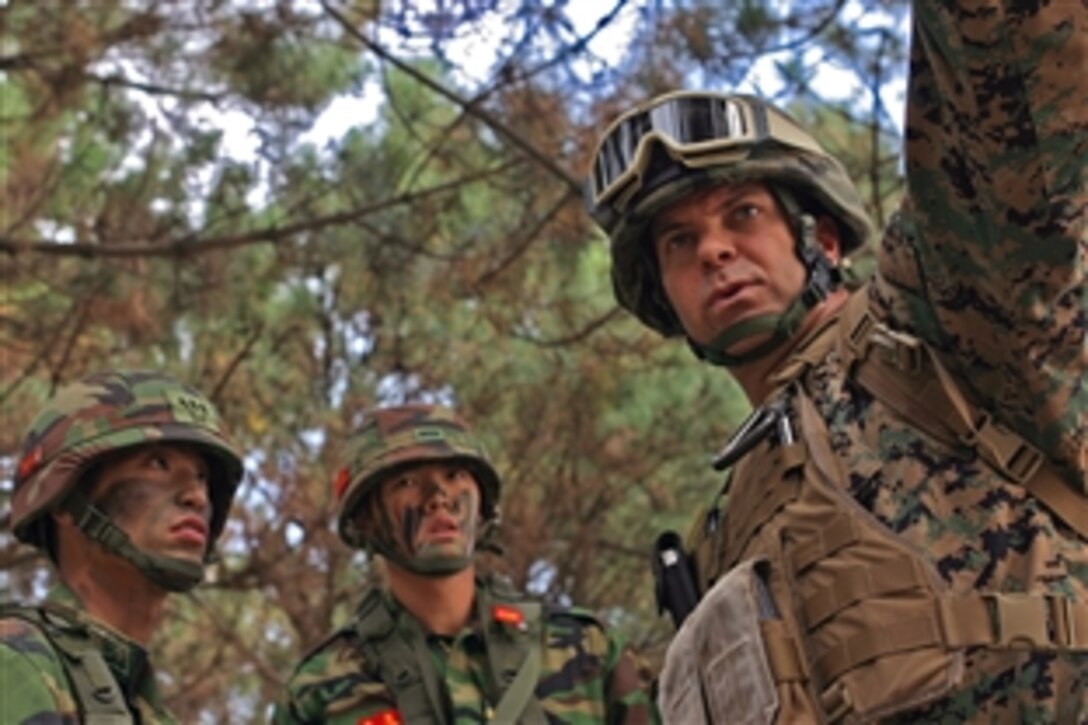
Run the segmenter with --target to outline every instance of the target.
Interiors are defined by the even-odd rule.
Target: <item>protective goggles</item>
[[[595,152],[586,191],[591,214],[600,222],[613,219],[624,212],[627,205],[641,187],[655,141],[674,159],[689,168],[702,168],[736,160],[738,150],[766,140],[825,156],[821,147],[790,118],[773,107],[753,97],[696,92],[677,92],[662,96],[620,117],[608,128]]]

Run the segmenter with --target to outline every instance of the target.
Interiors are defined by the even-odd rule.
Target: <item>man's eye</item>
[[[416,481],[415,477],[409,476],[402,476],[397,478],[394,482],[394,488],[404,488],[409,487],[415,485]]]
[[[149,460],[151,467],[161,470],[167,470],[170,468],[169,463],[164,455],[158,454],[152,454]]]
[[[458,480],[465,477],[467,474],[467,470],[463,468],[452,468],[447,471],[447,478],[451,480]]]
[[[666,248],[673,249],[683,249],[689,247],[693,242],[695,236],[688,234],[672,234],[665,238],[663,243]]]
[[[750,203],[744,203],[734,209],[731,215],[736,221],[745,221],[754,218],[760,214],[761,210],[757,205]]]

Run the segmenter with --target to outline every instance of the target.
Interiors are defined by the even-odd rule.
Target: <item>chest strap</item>
[[[74,693],[79,707],[82,722],[88,725],[131,725],[135,722],[119,684],[107,664],[98,646],[85,628],[38,608],[5,605],[0,607],[0,617],[16,617],[27,621],[41,630],[60,655],[60,661]]]
[[[817,657],[813,667],[824,681],[832,681],[851,669],[881,657],[925,647],[942,646],[951,649],[979,646],[995,649],[1050,651],[1088,651],[1088,604],[1063,597],[1038,594],[997,594],[946,596],[919,608],[916,614],[904,617],[901,611],[896,616],[842,642]]]
[[[446,700],[427,647],[425,634],[413,617],[407,617],[409,643],[376,590],[372,590],[362,602],[354,627],[368,665],[393,694],[405,722],[436,722],[444,725],[448,722]],[[519,722],[528,725],[543,725],[547,721],[535,693],[541,670],[541,606],[534,602],[519,602],[515,605],[524,618],[516,636],[501,630],[506,628],[491,616],[491,598],[481,586],[477,592],[477,608],[486,648],[490,673],[487,696],[490,702],[498,702],[489,720],[500,725],[512,725]]]
[[[403,633],[398,630],[397,623],[383,600],[383,595],[373,588],[363,600],[353,624],[368,668],[392,693],[405,723],[434,722],[440,725],[447,725],[446,706],[422,629],[412,617],[407,617],[407,631]]]
[[[514,607],[521,613],[521,622],[515,625],[497,622],[492,609],[494,600],[488,588],[478,586],[477,593],[478,619],[485,638],[490,675],[489,686],[491,702],[497,702],[491,721],[499,725],[512,725],[519,722],[525,725],[545,725],[547,720],[535,695],[535,690],[542,669],[541,654],[542,628],[540,603],[534,602],[512,601],[503,603]]]
[[[1024,487],[1056,516],[1083,537],[1088,538],[1088,495],[1075,490],[1065,482],[1040,450],[1017,434],[994,421],[990,414],[969,403],[951,375],[931,348],[916,338],[891,330],[877,320],[870,310],[865,293],[857,293],[851,297],[844,309],[840,349],[847,365],[856,364],[859,382],[878,399],[919,429],[950,444],[968,447],[1006,478]]]

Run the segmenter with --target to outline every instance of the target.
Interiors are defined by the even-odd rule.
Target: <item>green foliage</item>
[[[456,405],[483,435],[504,479],[503,556],[486,561],[517,581],[604,612],[652,655],[659,653],[669,628],[656,616],[649,578],[649,548],[659,530],[686,529],[694,512],[721,484],[707,463],[748,408],[724,372],[698,363],[682,342],[657,339],[615,306],[606,243],[592,230],[567,177],[580,177],[596,130],[634,99],[681,84],[740,84],[767,49],[775,48],[783,95],[822,141],[842,157],[876,209],[887,209],[898,191],[893,128],[869,92],[901,73],[902,45],[848,37],[862,20],[841,18],[834,3],[645,2],[601,23],[632,22],[622,56],[607,61],[581,36],[563,4],[521,3],[469,17],[377,16],[373,2],[330,3],[339,16],[312,2],[226,3],[215,0],[69,3],[13,0],[1,8],[2,105],[0,307],[2,457],[17,451],[19,433],[57,384],[109,366],[163,367],[213,396],[247,455],[250,471],[234,508],[215,582],[193,599],[178,599],[156,643],[171,703],[183,721],[260,721],[297,656],[345,618],[363,583],[375,576],[364,555],[344,549],[333,533],[330,482],[341,461],[341,446],[365,408],[383,402],[438,398]],[[304,136],[335,97],[365,89],[381,92],[377,118],[326,142]],[[490,76],[466,76],[450,43],[478,31],[484,19],[501,24]],[[1,579],[15,594],[31,594],[40,583],[43,562],[1,535]],[[859,75],[858,96],[828,104],[818,98],[815,66],[804,53],[820,53]],[[230,147],[227,117],[251,122],[254,153]],[[367,45],[383,24],[401,28],[403,46]],[[869,22],[894,26],[889,9],[862,5]]]

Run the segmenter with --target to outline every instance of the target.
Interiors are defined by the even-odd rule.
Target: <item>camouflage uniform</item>
[[[303,659],[288,682],[286,701],[276,709],[276,723],[478,723],[495,718],[504,694],[520,676],[525,662],[539,663],[539,670],[526,683],[535,695],[518,720],[579,723],[650,722],[656,718],[634,658],[594,615],[578,608],[548,608],[514,593],[496,580],[477,578],[474,617],[455,637],[443,637],[425,632],[419,622],[388,593],[375,589],[366,593],[353,619]],[[335,479],[334,492],[340,503],[339,533],[351,546],[373,546],[356,524],[356,514],[380,482],[396,470],[423,462],[459,462],[472,472],[481,489],[481,514],[490,523],[496,519],[500,482],[480,444],[463,421],[446,408],[413,405],[377,411],[351,441],[350,462]],[[397,700],[398,682],[414,678],[429,685]],[[389,662],[394,645],[403,648],[407,661]],[[397,553],[380,549],[386,557]]]
[[[897,722],[1088,722],[1088,525],[1083,498],[1088,485],[1088,408],[1085,269],[1088,258],[1088,74],[1088,10],[1083,3],[917,3],[915,8],[907,133],[908,193],[900,213],[882,238],[877,277],[849,302],[839,318],[798,344],[772,377],[774,389],[750,422],[766,434],[751,450],[732,457],[730,481],[695,523],[689,539],[703,592],[727,583],[745,596],[717,599],[715,606],[745,601],[759,634],[758,657],[743,659],[750,637],[718,616],[737,669],[712,657],[697,665],[702,676],[745,678],[750,696],[723,704],[732,717],[750,722],[878,719]],[[851,553],[865,536],[900,554],[896,568]],[[813,490],[838,507],[834,517],[814,504]],[[854,348],[853,333],[864,333],[865,349]],[[754,681],[771,683],[762,700]]]
[[[203,566],[197,562],[143,552],[85,495],[86,473],[107,454],[153,443],[184,443],[198,448],[209,467],[208,495],[212,508],[205,561],[211,556],[242,473],[242,460],[228,439],[213,404],[196,391],[157,372],[110,372],[91,375],[60,390],[33,422],[25,438],[16,473],[11,515],[14,534],[20,541],[47,551],[54,558],[51,511],[67,511],[83,535],[115,556],[123,557],[166,591],[184,591],[196,585],[203,576]],[[40,607],[3,604],[0,614],[0,722],[75,722],[97,717],[118,725],[125,722],[158,723],[173,722],[160,703],[147,651],[89,616],[71,591],[60,584]]]
[[[526,633],[544,641],[540,674],[534,692],[550,722],[579,723],[649,723],[651,706],[633,658],[625,652],[618,638],[608,632],[591,613],[577,609],[547,609],[540,630]],[[357,632],[348,625],[304,659],[290,679],[286,704],[278,709],[275,723],[383,723],[382,713],[398,712],[396,698],[364,656]],[[407,639],[423,637],[444,696],[446,722],[459,725],[488,721],[494,713],[494,701],[488,700],[489,662],[482,622],[478,618],[451,639],[423,634],[415,620],[384,592],[380,599],[396,622],[398,635]],[[496,636],[510,636],[501,630],[517,630],[517,624],[496,619],[517,618],[520,607],[516,597],[504,604],[498,613],[492,612],[488,626],[499,631]],[[478,595],[492,596],[492,585],[479,581]]]
[[[47,632],[38,625],[16,616],[0,617],[0,712],[0,723],[76,723],[82,721],[76,693],[72,686],[64,658]],[[148,653],[139,645],[87,617],[75,596],[61,584],[50,592],[41,610],[56,626],[75,631],[101,654],[124,699],[119,705],[124,709],[126,703],[144,725],[167,725],[176,722],[161,703]]]

